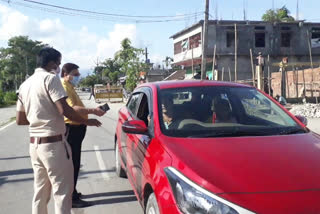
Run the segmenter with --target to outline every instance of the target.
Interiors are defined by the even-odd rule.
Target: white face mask
[[[54,69],[55,74],[57,74],[57,76],[60,72],[60,68],[59,65],[56,69],[55,71]]]

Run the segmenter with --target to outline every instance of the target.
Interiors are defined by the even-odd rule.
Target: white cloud
[[[41,41],[52,46],[61,52],[63,56],[63,62],[73,62],[79,65],[80,69],[87,70],[93,68],[94,63],[97,59],[102,60],[106,58],[113,57],[115,52],[120,49],[120,42],[125,38],[129,38],[132,42],[133,45],[138,45],[143,42],[137,40],[137,32],[136,25],[132,24],[115,24],[113,30],[105,34],[105,36],[90,32],[86,26],[84,26],[80,29],[69,29],[62,23],[60,19],[51,19],[39,20],[25,15],[20,12],[0,4],[0,42],[6,41],[12,37],[22,35],[27,36],[31,39]]]
[[[162,64],[163,62],[164,59],[165,61],[165,57],[161,55],[157,54],[151,54],[149,58],[150,58],[151,62],[155,63],[156,64]]]
[[[128,25],[116,24],[113,31],[109,33],[107,38],[105,38],[101,39],[97,45],[97,56],[104,58],[108,58],[113,57],[114,53],[118,50],[119,50],[121,45],[121,41],[125,38],[129,38],[133,43],[133,45],[136,45],[136,37],[137,33],[136,26],[131,24]]]

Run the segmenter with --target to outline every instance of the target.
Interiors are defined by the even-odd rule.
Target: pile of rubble
[[[293,114],[296,115],[300,115],[305,117],[314,118],[320,118],[320,104],[314,104],[306,103],[308,104],[293,105],[291,110],[289,111]]]

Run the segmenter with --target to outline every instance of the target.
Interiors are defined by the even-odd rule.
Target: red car
[[[172,81],[146,84],[139,86],[132,94],[126,106],[119,111],[119,118],[115,135],[116,169],[118,176],[123,177],[127,176],[142,207],[147,214],[163,213],[168,214],[182,213],[187,214],[250,214],[254,213],[265,214],[320,214],[320,136],[308,130],[303,122],[303,117],[295,117],[269,96],[250,86],[232,83],[208,81]]]

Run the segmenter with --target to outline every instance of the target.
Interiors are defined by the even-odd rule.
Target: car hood
[[[216,194],[249,193],[269,193],[285,191],[300,191],[320,189],[320,137],[314,133],[310,133],[280,136],[246,137],[222,138],[203,138],[199,139],[189,138],[174,138],[161,135],[160,138],[165,148],[172,158],[172,166],[178,170],[191,180],[203,187]]]

